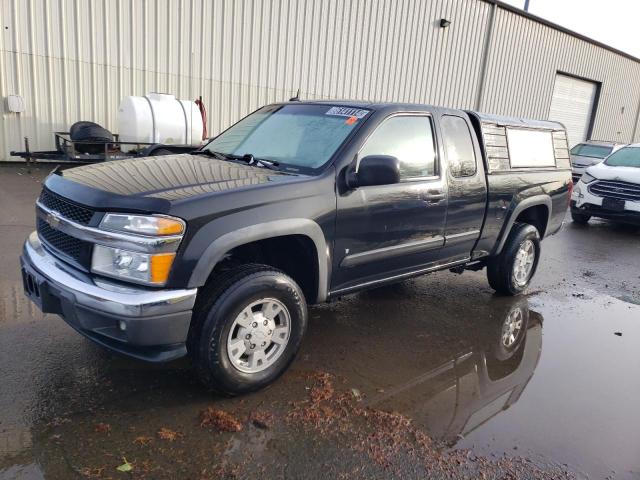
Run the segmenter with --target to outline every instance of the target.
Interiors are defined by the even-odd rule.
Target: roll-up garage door
[[[558,121],[564,124],[567,130],[569,144],[571,148],[576,144],[588,139],[589,129],[592,119],[597,92],[597,84],[558,73],[556,76],[553,94],[549,116],[549,120]]]

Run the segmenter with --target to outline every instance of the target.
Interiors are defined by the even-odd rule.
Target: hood
[[[171,155],[127,159],[83,166],[65,170],[49,176],[46,182],[46,187],[63,196],[80,203],[99,209],[106,208],[124,208],[132,210],[152,210],[160,212],[167,210],[172,203],[191,198],[242,189],[246,187],[290,182],[301,177],[260,167],[250,166],[198,155],[186,154]]]
[[[589,166],[594,165],[603,161],[604,161],[604,158],[599,158],[586,156],[576,155],[571,155],[571,160],[572,164],[576,164],[578,166]]]
[[[609,166],[603,163],[587,168],[586,172],[598,179],[603,180],[621,181],[640,184],[640,168],[636,167],[625,167]]]
[[[115,194],[128,196],[132,195],[176,200],[192,196],[196,194],[211,193],[274,181],[288,175],[263,168],[249,166],[198,155],[186,154],[133,158],[84,166],[67,170],[62,173],[63,178],[94,188]]]

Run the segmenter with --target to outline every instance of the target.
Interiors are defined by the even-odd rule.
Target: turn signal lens
[[[183,222],[172,219],[161,217],[157,219],[157,226],[156,235],[171,235],[180,234],[184,232],[184,227]]]
[[[109,213],[105,215],[100,224],[101,229],[106,230],[129,233],[158,236],[177,235],[184,233],[185,227],[185,222],[180,219],[172,217],[148,216],[121,214]]]
[[[154,284],[163,284],[167,281],[171,267],[175,257],[175,253],[166,253],[164,254],[160,254],[152,255],[151,258],[150,281]]]

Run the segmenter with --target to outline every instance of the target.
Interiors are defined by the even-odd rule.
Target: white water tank
[[[203,125],[202,118],[199,108],[194,102],[176,99],[174,95],[155,93],[151,93],[145,96],[127,96],[121,102],[118,112],[118,126],[119,138],[120,142],[177,144],[198,146],[202,141]],[[122,145],[121,149],[125,151],[138,150],[138,145],[132,145]]]

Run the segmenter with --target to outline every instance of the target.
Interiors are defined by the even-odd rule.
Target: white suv
[[[613,153],[603,162],[586,169],[573,191],[571,201],[571,213],[574,223],[586,224],[592,216],[630,224],[640,225],[640,144],[633,144],[620,149]]]
[[[573,147],[570,152],[573,182],[576,183],[580,178],[588,167],[592,166],[601,162],[609,155],[626,145],[611,142],[591,141],[587,141],[578,144]]]

